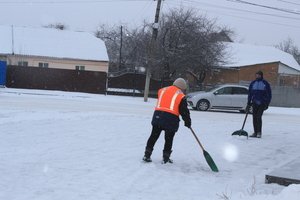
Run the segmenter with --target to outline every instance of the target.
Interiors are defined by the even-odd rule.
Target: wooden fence
[[[6,82],[6,86],[13,88],[38,89],[56,90],[78,92],[82,92],[104,94],[106,91],[106,87],[107,73],[103,72],[84,71],[72,70],[61,69],[45,68],[32,67],[16,66],[7,66]]]
[[[144,74],[128,73],[116,76],[112,76],[108,77],[106,72],[83,71],[62,69],[33,67],[15,66],[11,66],[7,66],[6,81],[6,86],[12,88],[36,89],[57,90],[63,91],[82,92],[101,94],[126,95],[129,96],[143,96],[144,92],[145,80],[146,78]],[[156,97],[158,89],[165,86],[171,85],[172,81],[169,80],[165,81],[151,79],[150,84],[150,90],[149,97]]]

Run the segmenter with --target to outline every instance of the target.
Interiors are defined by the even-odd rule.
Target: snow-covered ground
[[[0,199],[13,200],[134,200],[142,199],[183,200],[243,199],[271,200],[300,200],[300,185],[293,185],[285,187],[274,184],[265,184],[264,179],[266,174],[298,157],[300,150],[300,119],[300,109],[271,107],[263,116],[263,139],[257,139],[231,136],[232,132],[241,128],[244,115],[233,112],[201,112],[191,111],[192,125],[204,146],[219,167],[220,173],[213,173],[208,166],[198,145],[190,132],[181,121],[181,126],[174,140],[173,155],[174,164],[161,165],[161,160],[163,144],[163,134],[157,143],[152,157],[153,162],[149,164],[141,162],[146,141],[150,133],[151,127],[150,123],[155,103],[155,98],[144,104],[142,98],[125,97],[51,91],[19,90],[14,89],[0,88]],[[250,117],[245,126],[245,131],[252,132],[252,120]]]

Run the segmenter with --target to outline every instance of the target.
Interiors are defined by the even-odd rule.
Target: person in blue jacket
[[[261,138],[262,134],[262,116],[264,111],[267,110],[269,105],[271,101],[272,95],[270,84],[263,78],[263,71],[259,71],[255,74],[256,78],[254,81],[252,81],[249,87],[248,102],[248,109],[251,105],[253,109],[253,121],[254,133],[249,137],[254,137]]]

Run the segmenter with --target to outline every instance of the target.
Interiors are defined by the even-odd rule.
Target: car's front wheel
[[[207,111],[210,105],[210,103],[206,100],[203,99],[201,100],[197,103],[197,109],[201,111]]]

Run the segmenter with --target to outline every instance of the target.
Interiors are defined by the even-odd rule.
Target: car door
[[[232,105],[232,87],[226,86],[217,90],[212,94],[214,94],[212,103],[212,107],[217,108],[227,107],[231,107]]]
[[[233,87],[232,90],[232,107],[237,108],[243,108],[245,107],[247,103],[248,93],[248,89],[243,87]]]

